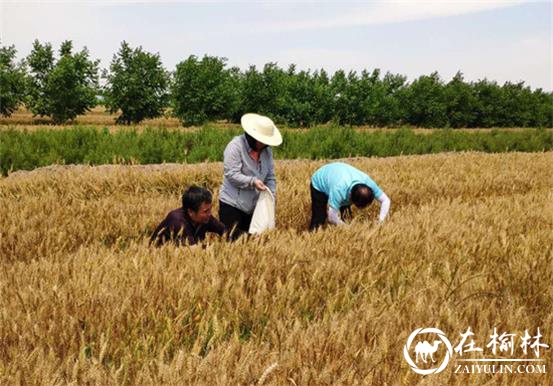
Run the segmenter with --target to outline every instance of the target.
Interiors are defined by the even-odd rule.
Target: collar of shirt
[[[258,162],[259,162],[260,156],[262,151],[266,149],[266,147],[260,150],[256,150],[251,148],[246,138],[245,133],[243,136],[243,140],[245,144],[247,151],[248,155],[253,159]]]
[[[260,152],[261,151],[256,151],[252,150],[248,153],[251,158],[258,162],[259,162]]]

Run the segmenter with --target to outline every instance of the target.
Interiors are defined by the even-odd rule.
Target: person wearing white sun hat
[[[259,192],[268,189],[276,198],[276,180],[274,170],[274,161],[271,146],[279,146],[282,142],[282,135],[271,119],[258,114],[249,113],[242,116],[241,123],[245,133],[232,139],[226,147],[224,153],[224,175],[219,198],[219,216],[229,233],[229,239],[234,240],[244,233],[248,232],[255,207],[259,196]]]

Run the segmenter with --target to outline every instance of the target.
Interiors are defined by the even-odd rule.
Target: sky
[[[446,83],[457,71],[461,71],[468,82],[486,78],[500,83],[524,81],[530,87],[553,91],[553,1],[486,1],[463,0],[451,1],[420,0],[386,1],[175,1],[25,1],[0,0],[0,41],[2,45],[15,45],[20,59],[28,55],[35,39],[52,44],[56,51],[63,40],[72,40],[77,51],[86,46],[94,59],[100,59],[102,68],[107,68],[122,41],[127,41],[132,47],[141,46],[146,51],[159,54],[165,67],[172,72],[176,64],[192,55],[226,57],[228,66],[237,66],[244,70],[253,64],[260,68],[266,63],[273,62],[284,68],[293,63],[300,69],[324,69],[331,74],[338,69],[359,71],[376,69],[407,76],[409,81],[437,71]]]

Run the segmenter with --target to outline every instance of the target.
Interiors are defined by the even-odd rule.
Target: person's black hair
[[[371,204],[374,199],[374,191],[365,184],[357,184],[352,187],[351,193],[351,200],[353,204],[360,208],[363,208]]]
[[[257,140],[246,132],[244,133],[249,146],[252,150],[258,151],[257,146]],[[258,150],[261,150],[268,146],[262,143],[262,148]]]
[[[182,197],[182,205],[185,210],[189,209],[194,212],[198,211],[203,203],[212,203],[212,195],[210,191],[204,188],[196,186],[190,186],[184,193]]]

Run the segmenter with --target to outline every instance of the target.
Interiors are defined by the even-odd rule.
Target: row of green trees
[[[389,73],[383,74],[378,70],[346,73],[340,69],[330,76],[324,69],[313,71],[298,71],[294,64],[284,69],[270,62],[259,71],[254,65],[243,71],[236,67],[227,67],[225,58],[206,56],[202,58],[191,56],[178,64],[172,73],[163,68],[159,55],[146,52],[140,47],[132,48],[124,41],[108,68],[100,72],[98,60],[91,59],[87,48],[75,53],[71,41],[62,42],[57,59],[50,43],[43,44],[36,40],[29,56],[20,63],[15,63],[16,47],[0,47],[0,114],[8,116],[23,103],[34,115],[49,116],[57,123],[72,120],[101,102],[111,113],[118,113],[117,123],[130,124],[161,116],[169,110],[186,125],[196,125],[215,120],[237,122],[244,112],[257,112],[271,116],[278,122],[293,126],[309,126],[331,122],[342,125],[445,127],[553,127],[553,93],[525,86],[524,82],[499,84],[485,79],[467,83],[459,71],[449,82],[444,82],[437,73],[422,76],[409,83],[405,76]],[[104,78],[104,85],[100,86],[99,79]]]

